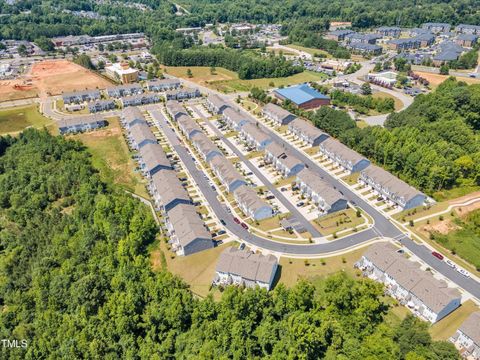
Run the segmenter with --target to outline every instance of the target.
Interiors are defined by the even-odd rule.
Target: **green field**
[[[30,127],[40,128],[52,124],[52,121],[40,114],[36,105],[30,105],[28,106],[11,108],[4,110],[0,110],[0,134],[10,134],[18,132]]]
[[[300,45],[294,44],[289,44],[285,46],[298,50],[303,51],[310,54],[310,55],[321,54],[325,55],[325,57],[330,58],[332,57],[329,53],[323,50],[314,48],[305,47]]]
[[[267,78],[247,80],[239,80],[241,79],[215,81],[210,83],[209,86],[217,90],[225,93],[250,91],[254,87],[265,89],[302,83],[304,82],[319,81],[327,78],[327,75],[310,71],[306,71],[288,77],[280,78]]]
[[[98,169],[103,181],[117,184],[126,190],[134,193],[145,198],[150,198],[146,189],[144,180],[140,174],[135,172],[136,164],[130,156],[129,150],[124,140],[118,119],[114,118],[109,118],[109,127],[95,131],[72,135],[71,138],[79,140],[87,146],[92,156],[92,162],[94,167]]]
[[[318,81],[327,78],[325,74],[307,71],[284,78],[267,78],[247,80],[243,80],[239,79],[237,73],[223,68],[215,68],[213,74],[209,67],[163,67],[165,72],[174,76],[182,78],[225,93],[240,92],[250,91],[251,87],[258,87],[264,89],[295,84],[312,81]],[[186,74],[189,68],[191,72],[191,78]]]

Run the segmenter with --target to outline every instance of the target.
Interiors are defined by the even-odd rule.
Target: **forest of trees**
[[[196,48],[180,50],[170,48],[159,51],[158,60],[163,64],[169,66],[196,66],[223,67],[237,72],[240,79],[250,79],[276,77],[286,77],[303,71],[302,66],[294,66],[291,61],[287,61],[284,57],[271,55],[267,57],[262,57],[258,55],[243,52],[240,50],[217,48]]]
[[[362,96],[344,91],[334,90],[329,93],[333,105],[340,106],[348,106],[352,107],[355,111],[361,114],[367,114],[371,110],[375,110],[380,113],[389,113],[394,111],[394,107],[395,103],[393,98],[375,98],[370,95]]]
[[[28,347],[2,350],[2,359],[64,359],[87,358],[110,359],[217,359],[221,358],[250,359],[396,359],[420,359],[431,360],[460,359],[451,343],[433,341],[427,331],[427,324],[410,316],[397,325],[385,320],[389,308],[382,300],[383,286],[368,279],[353,279],[344,274],[333,275],[316,286],[307,281],[301,281],[290,290],[280,285],[272,292],[231,288],[225,290],[220,301],[195,298],[185,283],[165,270],[152,272],[148,248],[155,245],[156,225],[146,206],[113,186],[102,183],[92,165],[89,154],[80,143],[52,136],[45,131],[28,129],[17,138],[0,138],[0,337],[4,339],[27,339]]]

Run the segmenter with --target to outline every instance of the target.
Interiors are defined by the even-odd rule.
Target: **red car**
[[[435,251],[433,251],[432,254],[434,256],[440,260],[443,260],[444,258],[445,257],[441,254]]]
[[[238,218],[234,217],[233,218],[233,219],[235,223],[240,224],[240,220]]]
[[[250,229],[249,228],[247,224],[243,223],[241,223],[241,226],[246,230]]]

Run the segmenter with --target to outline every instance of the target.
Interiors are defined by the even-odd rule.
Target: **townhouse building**
[[[272,103],[268,103],[263,107],[262,112],[263,116],[269,120],[273,121],[279,126],[288,124],[292,121],[296,119],[296,116],[281,107],[277,105]]]
[[[112,100],[103,100],[99,101],[96,101],[88,104],[89,112],[91,113],[95,113],[103,111],[107,111],[115,109],[116,106],[114,101]]]
[[[138,95],[143,93],[143,88],[138,84],[128,84],[124,85],[108,88],[107,91],[108,96],[116,98],[121,98],[127,96]]]
[[[161,97],[157,94],[153,93],[149,94],[142,94],[125,97],[121,98],[120,100],[123,107],[136,106],[157,103],[161,101]]]
[[[288,126],[288,131],[293,134],[299,139],[308,144],[312,146],[318,146],[322,142],[326,140],[329,136],[325,133],[319,129],[314,126],[311,122],[298,118],[290,122]]]
[[[250,217],[254,220],[258,221],[269,218],[273,216],[273,210],[271,206],[260,198],[256,191],[250,187],[244,185],[237,188],[234,192],[234,198],[237,204],[244,214]]]
[[[62,97],[64,104],[68,105],[68,104],[88,102],[96,100],[99,100],[101,96],[99,90],[85,90],[87,91],[83,91],[67,92],[62,94]]]
[[[480,312],[477,311],[473,313],[464,321],[456,332],[449,340],[453,342],[464,358],[472,360],[480,360]]]
[[[203,133],[197,133],[192,136],[192,143],[198,152],[199,152],[205,162],[209,163],[215,156],[223,156],[223,154],[219,148]]]
[[[265,162],[271,164],[275,169],[281,173],[282,177],[286,178],[298,174],[301,170],[305,168],[305,164],[300,160],[288,152],[284,147],[279,144],[275,142],[272,142],[265,147],[265,151],[264,158]]]
[[[147,89],[150,91],[157,92],[161,92],[169,90],[178,89],[181,85],[181,84],[180,80],[176,79],[161,79],[159,80],[152,80],[147,82]]]
[[[278,267],[278,260],[272,255],[265,256],[245,250],[241,250],[233,247],[229,247],[222,252],[217,263],[213,284],[219,286],[235,285],[236,286],[244,286],[250,288],[258,287],[270,290],[273,284]]]
[[[206,102],[207,109],[212,113],[215,114],[220,114],[224,112],[229,106],[230,105],[219,96],[215,94],[211,94],[207,97]]]
[[[329,138],[319,144],[319,152],[337,165],[339,165],[344,171],[348,171],[350,173],[354,173],[362,170],[366,168],[370,165],[370,161],[355,151],[349,148],[340,142],[332,138]]]
[[[215,156],[210,162],[211,169],[220,181],[226,188],[228,192],[233,192],[242,185],[246,185],[246,182],[242,176],[238,172],[233,165],[229,160],[222,156]]]
[[[243,126],[247,124],[252,122],[252,121],[251,117],[242,111],[238,111],[238,110],[231,107],[228,107],[223,110],[223,119],[229,127],[235,131],[240,131]]]
[[[240,136],[246,141],[248,145],[253,147],[257,150],[263,150],[267,145],[273,141],[269,135],[261,130],[258,126],[251,123],[246,123],[240,130]]]
[[[166,106],[168,114],[172,117],[172,119],[176,121],[181,116],[187,116],[188,114],[187,110],[177,101],[173,100],[167,102]]]
[[[199,97],[202,95],[198,89],[199,88],[178,88],[180,89],[170,90],[165,93],[166,100],[181,100]]]
[[[138,161],[143,175],[150,180],[152,176],[159,171],[164,170],[174,170],[164,151],[161,145],[157,143],[147,143],[146,145],[140,148],[139,153]]]
[[[180,115],[177,120],[178,125],[183,134],[190,140],[192,140],[192,139],[195,134],[199,134],[203,133],[201,128],[197,122],[194,119],[187,115]]]

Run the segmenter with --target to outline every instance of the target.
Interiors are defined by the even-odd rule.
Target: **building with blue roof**
[[[302,85],[293,86],[274,90],[274,95],[281,100],[284,101],[288,99],[290,101],[298,107],[304,109],[311,109],[330,104],[330,98],[314,89],[307,84],[300,84]]]

